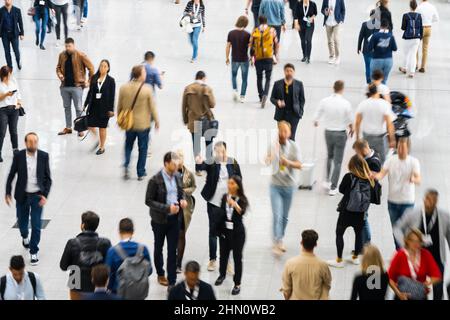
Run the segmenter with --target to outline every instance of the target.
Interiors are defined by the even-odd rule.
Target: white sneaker
[[[234,271],[232,265],[229,263],[228,262],[227,269],[227,274],[231,276],[235,275],[234,274]]]
[[[245,103],[245,96],[240,96],[240,103]]]
[[[334,57],[330,57],[332,58],[329,58],[328,64],[335,64],[336,61]]]
[[[207,270],[211,272],[216,270],[216,261],[214,260],[210,260],[207,267]]]
[[[341,64],[340,63],[340,58],[338,57],[336,58],[334,63],[337,65]]]
[[[30,262],[31,266],[37,266],[39,262],[39,260],[37,254],[31,254]]]
[[[336,188],[334,189],[330,189],[328,194],[330,195],[328,196],[334,196],[338,194],[338,189]]]
[[[233,91],[233,100],[234,102],[238,102],[239,100],[239,95],[237,91]]]
[[[353,257],[353,255],[351,259],[352,264],[356,265],[360,265],[360,260],[358,256],[357,257]]]
[[[55,45],[57,48],[61,47],[61,42],[58,40],[57,40]]]
[[[345,265],[343,261],[338,262],[335,258],[334,260],[328,260],[327,263],[329,266],[337,268],[344,268]]]

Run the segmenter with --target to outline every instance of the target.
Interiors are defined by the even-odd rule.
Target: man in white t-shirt
[[[395,129],[392,121],[394,116],[392,112],[391,106],[386,100],[382,99],[375,83],[369,85],[367,99],[360,103],[356,111],[355,124],[355,130],[356,138],[359,140],[361,132],[364,139],[367,140],[371,148],[375,150],[379,155],[382,163],[385,161],[386,153],[386,131],[389,138],[389,148],[395,148]]]
[[[409,155],[409,138],[400,138],[398,143],[397,154],[392,156],[386,160],[380,173],[374,175],[375,179],[382,180],[387,174],[389,183],[388,204],[388,209],[392,226],[400,219],[408,208],[413,208],[415,201],[415,185],[419,185],[421,181],[420,166],[419,161],[415,158]],[[397,249],[401,247],[394,238],[395,244]]]

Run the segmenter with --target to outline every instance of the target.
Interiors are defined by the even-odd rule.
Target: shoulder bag
[[[133,110],[137,101],[138,96],[144,84],[144,81],[140,86],[135,96],[132,104],[130,108],[121,110],[118,114],[117,119],[117,123],[119,127],[123,130],[127,131],[131,129],[133,127],[134,123],[133,114]]]
[[[203,91],[202,94],[202,106],[206,112],[206,115],[201,117],[198,121],[201,121],[202,129],[202,136],[205,137],[205,135],[208,131],[208,138],[214,138],[217,136],[219,124],[218,120],[215,120],[213,115],[209,107],[205,105],[204,96]]]

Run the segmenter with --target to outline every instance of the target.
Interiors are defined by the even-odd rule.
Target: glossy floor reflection
[[[272,106],[261,110],[257,103],[255,70],[250,70],[248,95],[246,104],[233,104],[231,97],[230,68],[225,65],[225,43],[227,34],[244,8],[244,0],[207,1],[207,29],[200,39],[200,56],[197,63],[189,64],[190,46],[177,24],[183,8],[169,0],[98,0],[90,2],[88,26],[83,32],[70,31],[79,49],[87,53],[97,67],[102,57],[111,61],[111,74],[119,85],[127,80],[131,66],[140,62],[145,50],[153,50],[157,56],[157,66],[166,72],[165,87],[156,94],[161,121],[161,131],[152,134],[152,156],[146,165],[150,175],[161,168],[163,155],[167,150],[185,149],[188,166],[192,168],[190,135],[183,125],[180,111],[183,88],[192,81],[196,71],[205,70],[217,99],[216,118],[220,121],[221,135],[229,145],[229,153],[242,163],[244,182],[252,207],[246,219],[247,241],[244,251],[244,270],[241,295],[231,298],[232,278],[228,277],[222,286],[215,290],[220,299],[280,299],[281,273],[285,261],[298,253],[300,231],[306,228],[316,228],[320,236],[317,254],[325,260],[335,257],[334,233],[337,217],[336,206],[341,197],[330,198],[317,187],[312,191],[298,191],[295,195],[286,236],[287,253],[279,260],[271,254],[271,214],[267,175],[261,162],[271,130],[275,129]],[[79,232],[80,216],[83,211],[92,210],[101,215],[100,234],[117,242],[117,225],[120,218],[130,216],[135,222],[137,239],[148,245],[153,253],[153,238],[148,210],[144,203],[146,183],[135,180],[124,182],[121,178],[124,135],[111,120],[105,155],[99,157],[90,151],[94,142],[88,139],[80,143],[75,135],[60,137],[56,133],[64,127],[64,115],[55,70],[59,48],[55,48],[55,34],[48,35],[46,43],[47,51],[41,51],[34,45],[33,24],[25,14],[29,1],[15,1],[22,9],[25,18],[26,40],[22,42],[23,70],[17,73],[27,115],[19,120],[20,142],[25,132],[36,131],[40,136],[41,148],[50,153],[54,183],[43,218],[52,220],[42,234],[40,265],[29,269],[41,274],[48,299],[68,299],[67,275],[59,269],[59,260],[67,240]],[[402,14],[407,11],[407,1],[393,0],[392,5],[395,33],[399,46],[389,84],[392,89],[400,90],[408,94],[414,103],[416,118],[413,122],[413,155],[420,159],[424,183],[416,190],[419,198],[427,187],[433,186],[441,192],[441,206],[449,208],[450,177],[448,166],[450,159],[450,110],[446,104],[450,99],[450,84],[449,59],[450,5],[445,1],[433,1],[438,7],[442,20],[433,30],[429,67],[426,74],[420,74],[412,81],[396,71],[403,60],[400,26]],[[330,94],[334,80],[341,79],[347,83],[346,95],[354,107],[364,98],[363,58],[356,54],[358,32],[361,22],[366,19],[372,0],[348,0],[347,20],[342,31],[342,61],[339,67],[327,65],[326,36],[319,17],[313,41],[312,62],[309,66],[299,63],[300,45],[297,33],[289,29],[282,37],[281,64],[292,62],[297,68],[297,77],[303,81],[306,89],[305,115],[300,123],[297,137],[304,159],[310,159],[315,145],[317,149],[317,181],[322,181],[326,154],[322,131],[313,129],[312,115],[320,99]],[[205,203],[199,194],[204,182],[201,177],[195,195],[198,204],[189,230],[185,258],[200,261],[203,269],[202,279],[213,283],[219,272],[207,273],[208,249],[208,222]],[[15,222],[15,210],[6,206],[2,200],[0,204],[0,273],[6,271],[11,254],[24,254],[17,229],[11,229]],[[390,260],[394,249],[386,204],[383,200],[383,205],[369,209],[374,243],[379,246],[386,260]],[[348,299],[356,267],[348,265],[344,270],[333,270],[331,299]],[[12,160],[8,135],[2,152],[5,162],[0,165],[1,192]],[[166,290],[158,285],[153,274],[149,299],[164,299]],[[350,253],[353,234],[349,229],[346,235],[346,252]],[[276,66],[273,79],[282,77],[282,66]],[[347,146],[346,159],[351,155],[350,142]]]

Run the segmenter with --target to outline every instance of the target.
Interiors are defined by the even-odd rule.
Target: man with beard
[[[39,263],[38,255],[41,230],[41,219],[43,208],[47,204],[47,199],[52,183],[49,164],[49,154],[38,149],[38,137],[36,133],[30,132],[25,137],[25,141],[26,149],[20,151],[14,155],[12,165],[7,179],[6,188],[5,201],[9,207],[12,203],[12,183],[16,175],[17,175],[14,197],[16,201],[17,216],[19,229],[22,237],[22,245],[30,251],[31,259],[30,263],[33,267]],[[29,220],[31,216],[31,239],[28,238],[29,230]]]
[[[288,122],[291,127],[291,135],[290,139],[294,141],[299,120],[302,118],[304,109],[305,99],[303,83],[301,81],[294,79],[295,75],[295,66],[289,63],[284,66],[285,78],[275,82],[272,92],[271,99],[272,104],[274,104],[276,108],[274,118],[277,122],[284,121]]]

